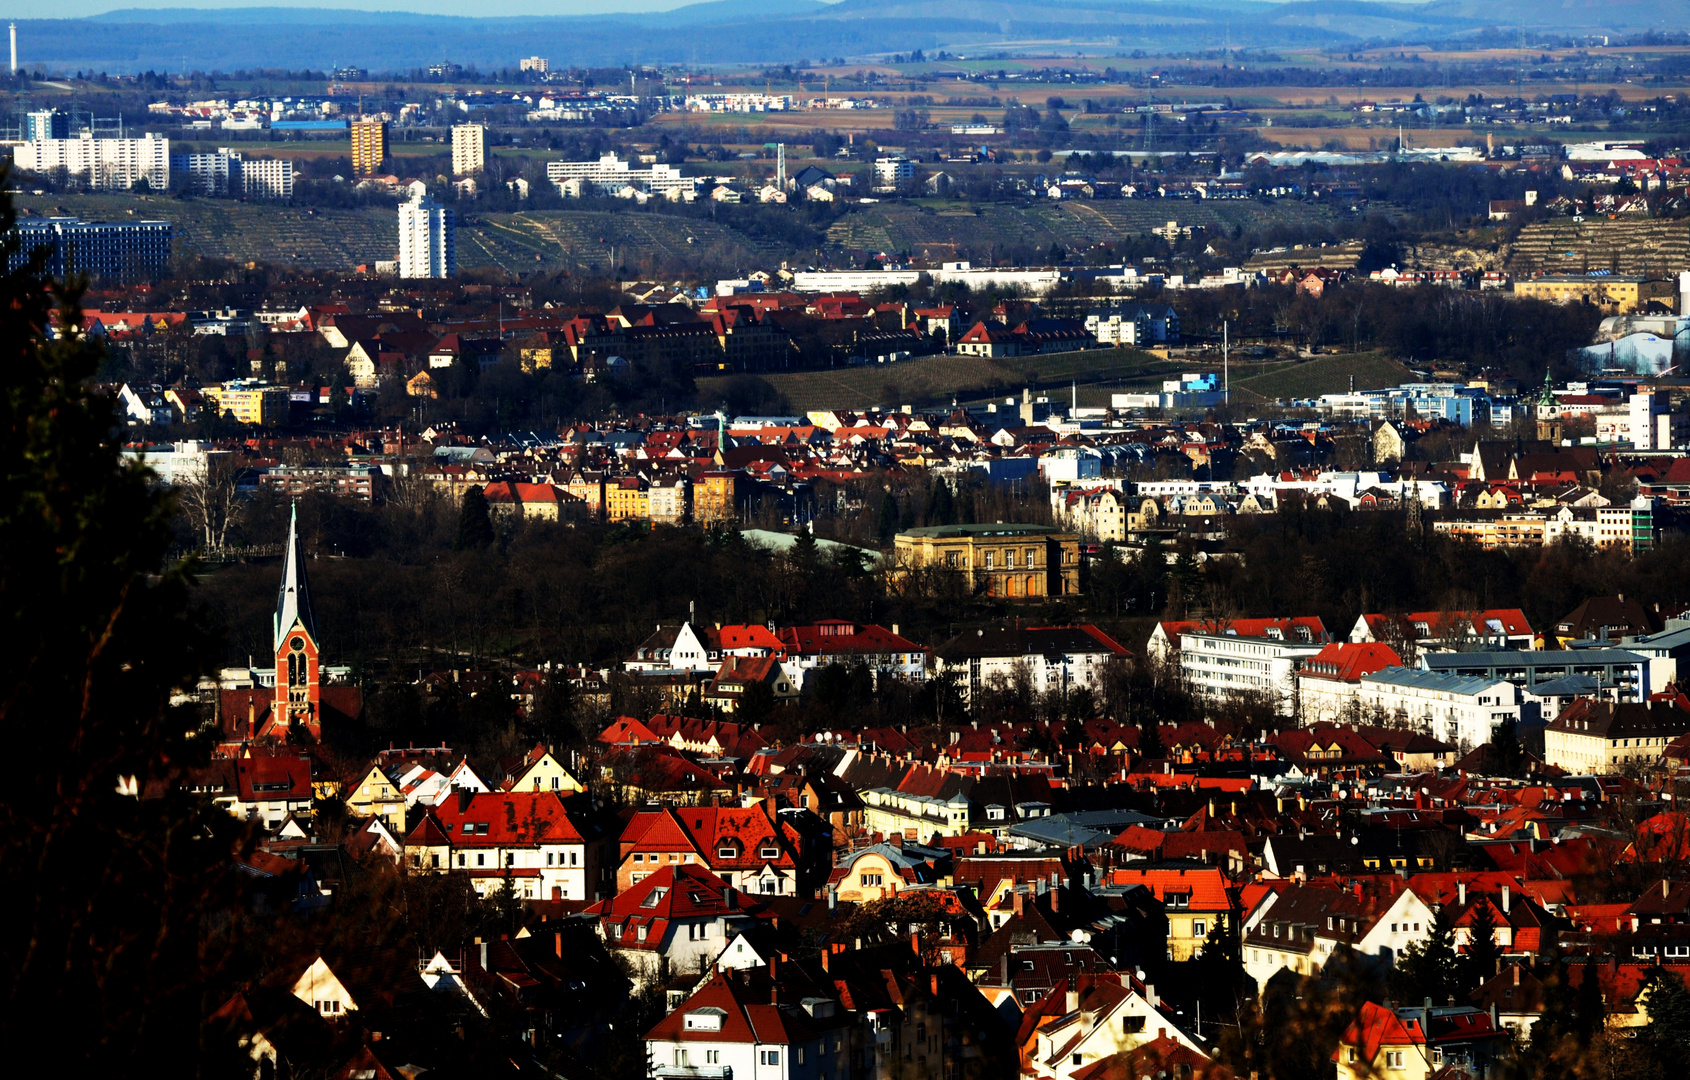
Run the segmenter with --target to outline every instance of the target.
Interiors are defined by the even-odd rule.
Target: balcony
[[[651,1076],[657,1080],[732,1080],[734,1070],[729,1065],[705,1065],[701,1066],[683,1065],[653,1065]]]

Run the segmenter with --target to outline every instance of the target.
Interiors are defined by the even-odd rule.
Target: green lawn
[[[1396,385],[1414,378],[1409,369],[1399,361],[1373,353],[1325,356],[1309,360],[1263,366],[1266,370],[1232,378],[1232,390],[1243,400],[1258,399],[1267,400],[1317,397],[1321,395],[1347,392],[1353,375],[1355,389],[1359,391]]]

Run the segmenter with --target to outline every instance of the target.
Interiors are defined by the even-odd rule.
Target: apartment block
[[[377,174],[388,155],[388,122],[377,119],[353,120],[350,125],[352,166],[355,176],[371,176]]]
[[[485,126],[478,124],[462,124],[453,126],[452,133],[453,176],[474,176],[485,170]]]

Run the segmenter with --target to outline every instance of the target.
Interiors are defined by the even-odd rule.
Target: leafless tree
[[[205,468],[178,487],[179,502],[186,517],[202,540],[203,548],[207,553],[220,552],[225,547],[229,531],[239,522],[243,507],[238,491],[239,464],[228,454],[208,454]]]

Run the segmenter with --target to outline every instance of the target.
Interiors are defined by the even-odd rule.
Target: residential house
[[[966,702],[972,701],[977,691],[999,685],[1009,685],[1025,675],[1036,695],[1054,694],[1066,702],[1069,695],[1082,689],[1097,695],[1103,690],[1103,678],[1111,663],[1130,658],[1129,651],[1094,625],[1086,624],[1073,626],[1007,627],[963,632],[934,651],[934,676],[952,680]]]
[[[1577,774],[1611,773],[1658,764],[1668,744],[1690,731],[1690,713],[1667,701],[1613,702],[1582,698],[1565,708],[1544,731],[1544,762]]]
[[[942,849],[924,847],[899,837],[893,842],[876,844],[848,853],[833,869],[829,879],[829,892],[841,900],[860,903],[893,897],[911,888],[927,888],[947,882],[951,863],[949,854]]]
[[[1406,947],[1427,937],[1434,917],[1432,909],[1411,889],[1401,887],[1401,881],[1386,878],[1386,885],[1295,883],[1265,895],[1246,921],[1239,949],[1245,972],[1261,986],[1283,969],[1299,975],[1313,975],[1323,968],[1335,950],[1342,947],[1391,967]]]
[[[1365,1001],[1355,1018],[1345,1030],[1333,1055],[1337,1080],[1370,1080],[1378,1076],[1415,1080],[1462,1075],[1483,1078],[1512,1048],[1511,1033],[1494,1023],[1490,1013],[1473,1006],[1407,1006],[1394,1009]]]
[[[349,812],[355,816],[380,818],[390,829],[401,831],[405,830],[407,802],[402,784],[379,765],[371,765],[356,783],[350,787],[345,801]]]
[[[825,870],[831,851],[823,854],[819,865],[802,865],[804,853],[795,826],[789,825],[764,801],[745,807],[678,807],[638,813],[630,819],[619,842],[618,891],[625,891],[668,866],[702,866],[727,885],[755,895],[807,895]]]
[[[1240,926],[1239,897],[1222,869],[1193,862],[1188,865],[1161,865],[1145,868],[1129,865],[1108,870],[1107,883],[1114,886],[1142,886],[1150,890],[1166,909],[1168,921],[1167,960],[1182,961],[1199,956],[1212,935],[1238,934]]]
[[[627,961],[637,985],[643,986],[666,981],[671,975],[699,971],[722,954],[729,942],[754,919],[754,902],[700,865],[667,865],[609,899],[601,900],[585,910],[596,921],[600,935],[612,953]]]
[[[528,899],[593,900],[598,889],[599,832],[583,818],[573,817],[559,794],[549,790],[518,790],[487,793],[460,791],[428,813],[406,837],[406,856],[415,871],[465,874],[479,896],[488,896],[508,882],[517,896]]]
[[[717,969],[702,986],[644,1035],[649,1076],[657,1080],[699,1080],[703,1078],[754,1080],[845,1080],[852,1075],[853,1035],[858,1020],[835,999],[811,997],[780,1003],[778,992],[752,984],[755,977],[747,971]]]

